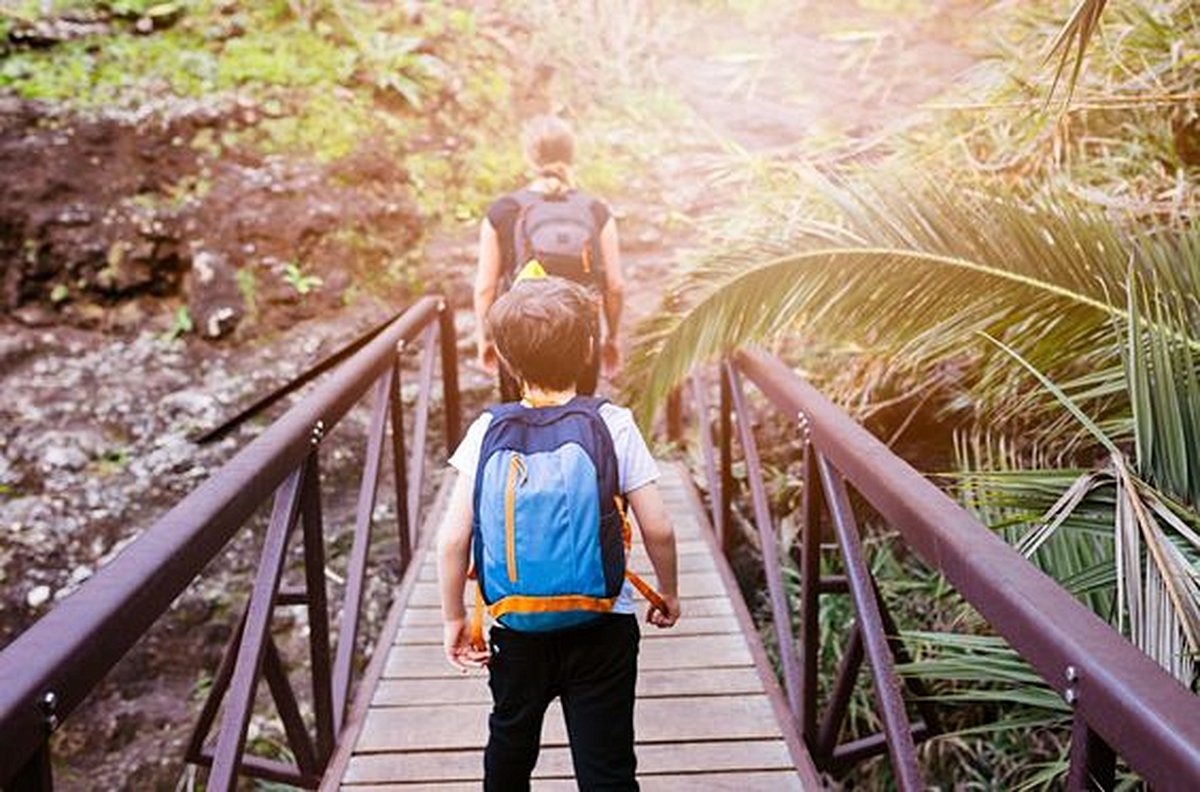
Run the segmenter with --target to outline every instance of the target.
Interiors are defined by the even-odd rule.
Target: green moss
[[[330,94],[314,93],[293,114],[266,120],[246,134],[267,153],[302,153],[326,164],[348,155],[367,137],[378,129],[373,109],[356,97],[350,96],[340,99]]]
[[[244,304],[247,321],[253,324],[257,322],[259,315],[258,293],[259,289],[257,276],[252,269],[244,267],[238,269],[235,274],[235,282]]]
[[[129,106],[144,100],[145,93],[164,88],[174,95],[196,97],[212,89],[216,63],[214,56],[198,40],[183,34],[166,34],[159,36],[141,37],[118,35],[106,40],[102,47],[89,39],[71,41],[49,50],[15,51],[0,66],[0,87],[11,88],[24,98],[64,102],[85,108],[116,105]]]
[[[349,79],[358,64],[358,54],[351,48],[347,48],[317,34],[303,29],[292,29],[283,34],[279,31],[259,30],[227,42],[220,55],[216,71],[216,88],[223,89],[256,86],[311,87],[338,83]]]

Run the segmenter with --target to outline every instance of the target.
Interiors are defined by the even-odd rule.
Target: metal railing
[[[895,666],[908,660],[903,643],[867,565],[847,484],[931,567],[940,572],[1073,709],[1068,785],[1073,790],[1113,787],[1117,754],[1156,789],[1200,789],[1200,698],[1193,694],[780,361],[761,351],[740,351],[721,364],[717,438],[712,437],[707,381],[697,374],[690,383],[715,530],[722,548],[731,548],[734,432],[742,449],[764,569],[785,694],[794,723],[819,768],[836,776],[864,758],[888,752],[898,789],[924,789],[915,744],[939,731],[937,714],[918,680],[899,678]],[[791,608],[784,584],[776,526],[769,507],[742,380],[749,379],[778,411],[794,421],[803,443],[803,526],[800,551],[799,636],[793,633]],[[855,615],[844,654],[823,712],[818,711],[818,620],[822,597],[849,595]],[[838,742],[855,683],[866,661],[883,726],[882,733],[849,742]],[[828,515],[846,575],[821,576],[819,564],[822,517]],[[668,426],[677,433],[682,425],[680,397],[668,409]],[[910,723],[904,693],[909,693],[921,720]]]
[[[0,781],[7,790],[51,789],[49,737],[263,504],[274,501],[251,594],[223,659],[187,749],[189,762],[211,766],[207,789],[231,790],[239,773],[315,789],[338,742],[350,694],[376,495],[384,463],[389,424],[401,567],[409,566],[413,549],[412,525],[417,525],[436,356],[439,336],[447,442],[452,448],[461,432],[455,335],[451,308],[441,298],[427,295],[398,317],[303,399],[138,538],[114,560],[0,653]],[[335,653],[328,610],[320,479],[321,441],[370,392],[372,411]],[[270,628],[275,607],[301,604],[307,609],[313,727],[306,723]],[[264,676],[278,711],[295,764],[248,755],[244,748],[258,682]],[[420,343],[421,356],[411,452],[406,454],[400,393],[400,352],[414,342]],[[299,589],[281,588],[288,544],[296,526],[301,525],[305,584]],[[207,740],[224,699],[225,706],[213,741]]]

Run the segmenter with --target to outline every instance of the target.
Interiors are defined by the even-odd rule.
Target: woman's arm
[[[659,627],[669,627],[675,624],[681,614],[678,596],[677,565],[674,531],[657,485],[652,483],[641,487],[628,494],[628,499],[636,517],[647,552],[656,575],[658,590],[667,606],[666,612],[652,608],[647,615],[647,621]]]
[[[490,373],[494,373],[496,369],[496,358],[486,319],[488,310],[496,300],[501,270],[501,253],[498,235],[488,218],[483,219],[480,229],[477,268],[474,286],[474,309],[476,320],[477,349],[479,360],[484,369]]]
[[[600,247],[604,265],[605,286],[603,304],[606,326],[606,335],[603,348],[603,362],[607,373],[611,376],[620,369],[621,357],[619,342],[620,332],[620,320],[623,308],[625,283],[620,254],[619,238],[615,218],[610,217],[600,233]]]

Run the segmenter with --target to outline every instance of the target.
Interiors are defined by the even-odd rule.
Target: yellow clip
[[[528,279],[542,279],[548,277],[548,273],[537,259],[530,259],[522,268],[516,278],[517,282]]]

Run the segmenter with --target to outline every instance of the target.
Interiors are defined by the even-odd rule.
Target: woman
[[[587,377],[580,384],[579,393],[594,394],[602,362],[605,374],[612,377],[620,368],[619,328],[624,285],[616,223],[607,205],[575,187],[571,168],[574,157],[574,135],[565,121],[553,116],[538,116],[528,121],[523,131],[524,154],[536,177],[526,187],[493,201],[481,226],[474,296],[479,362],[488,372],[499,373],[502,402],[520,398],[517,384],[498,363],[494,344],[488,335],[486,313],[495,300],[531,263],[538,274],[546,270],[592,285],[598,293],[606,331]],[[589,226],[579,231],[590,240],[580,252],[578,264],[563,260],[560,271],[536,258],[548,258],[546,254],[538,254],[530,229],[552,227],[555,222],[569,232],[572,226]],[[572,224],[569,213],[578,208],[581,218]],[[545,219],[539,224],[531,221],[539,213]]]

